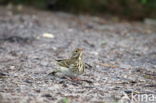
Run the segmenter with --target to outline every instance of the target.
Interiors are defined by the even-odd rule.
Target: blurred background
[[[77,14],[83,13],[86,14],[103,16],[106,15],[114,16],[125,19],[132,20],[143,20],[146,18],[150,18],[155,19],[156,17],[156,0],[0,0],[0,5],[6,6],[9,5],[23,5],[30,6],[41,9],[55,11],[62,11],[69,12]]]

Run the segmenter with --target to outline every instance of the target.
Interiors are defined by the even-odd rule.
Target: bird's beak
[[[78,50],[83,51],[84,51],[84,48],[81,48]]]

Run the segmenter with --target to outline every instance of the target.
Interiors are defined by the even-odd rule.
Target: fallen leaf
[[[43,35],[42,36],[46,38],[53,38],[56,37],[52,34],[48,33],[43,33]]]

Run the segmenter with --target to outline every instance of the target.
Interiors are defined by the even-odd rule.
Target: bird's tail
[[[57,70],[53,71],[47,75],[55,75],[59,72],[62,72],[60,70]]]
[[[58,62],[63,61],[61,60],[55,60]]]

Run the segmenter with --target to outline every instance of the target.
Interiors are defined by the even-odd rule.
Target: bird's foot
[[[65,76],[62,78],[64,78],[71,81],[81,81],[81,79],[77,77],[73,77]]]
[[[71,77],[70,79],[74,81],[80,81],[83,80],[77,77]]]

